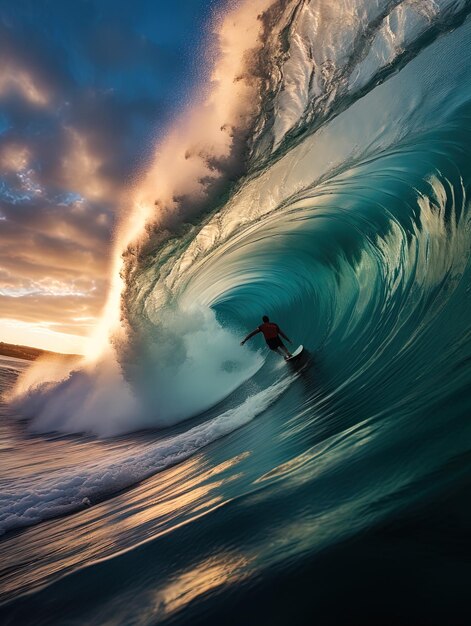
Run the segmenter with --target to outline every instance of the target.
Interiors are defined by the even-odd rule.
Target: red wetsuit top
[[[280,330],[277,324],[269,322],[265,322],[257,328],[263,333],[265,339],[272,339],[277,338]]]

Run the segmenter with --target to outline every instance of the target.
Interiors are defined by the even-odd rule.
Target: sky
[[[132,0],[0,0],[0,340],[63,352],[85,352],[86,339],[100,315],[107,293],[113,233],[128,196],[148,163],[155,147],[178,112],[188,104],[193,89],[204,74],[204,44],[210,34],[211,16],[220,3],[203,0]]]

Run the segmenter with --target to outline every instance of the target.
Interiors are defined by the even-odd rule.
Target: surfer
[[[244,345],[246,341],[255,335],[261,332],[264,336],[266,342],[269,348],[274,351],[283,356],[284,352],[284,358],[288,359],[292,357],[292,355],[283,343],[280,337],[280,335],[290,343],[292,343],[290,339],[286,336],[277,324],[270,321],[268,316],[264,315],[262,319],[263,323],[256,329],[250,333],[241,341],[241,345]]]

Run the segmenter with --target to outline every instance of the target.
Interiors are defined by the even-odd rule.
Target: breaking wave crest
[[[44,489],[58,492],[52,511],[78,506],[82,499],[120,489],[183,458],[255,417],[294,379],[292,373],[255,341],[242,350],[238,341],[268,313],[323,366],[323,380],[303,400],[304,411],[324,412],[346,428],[360,419],[380,419],[405,406],[421,414],[460,391],[469,363],[470,248],[471,100],[467,91],[454,86],[470,84],[468,2],[327,1],[305,2],[241,3],[219,22],[220,56],[213,73],[214,82],[158,149],[155,162],[136,191],[135,200],[117,238],[113,285],[99,335],[106,337],[106,348],[74,368],[40,363],[21,378],[12,399],[35,432],[90,432],[106,437],[147,428],[165,428],[195,417],[202,422],[117,464],[110,460],[102,473],[56,478]],[[35,503],[33,490],[20,498],[35,520],[44,516],[44,506]],[[6,528],[23,522],[7,509]],[[241,23],[245,34],[240,48],[234,49]],[[72,500],[61,500],[74,484]],[[218,81],[218,70],[230,79]]]

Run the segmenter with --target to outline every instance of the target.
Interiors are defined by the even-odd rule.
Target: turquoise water
[[[158,245],[135,263],[125,296],[131,342],[120,360],[129,382],[154,411],[119,424],[112,438],[78,435],[79,427],[56,428],[63,415],[44,423],[45,403],[39,420],[20,421],[2,404],[1,436],[5,482],[2,509],[1,623],[173,624],[182,623],[459,624],[468,622],[466,536],[470,521],[469,499],[471,339],[470,322],[471,49],[467,3],[421,3],[417,13],[395,1],[359,25],[354,53],[344,65],[339,51],[328,99],[310,97],[299,108],[296,124],[283,98],[289,95],[288,70],[283,90],[267,90],[262,127],[253,138],[247,174],[215,209],[202,216],[180,236]],[[257,337],[243,350],[237,343],[267,312],[295,342],[306,345],[306,357],[294,368],[266,351]],[[5,359],[1,367],[3,389],[10,388],[22,363]],[[290,25],[289,36],[308,31],[308,19]],[[224,348],[208,355],[213,341]],[[299,68],[306,59],[292,55]]]

